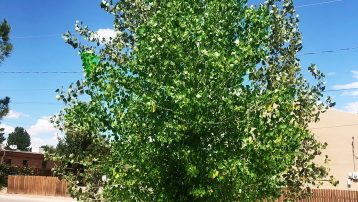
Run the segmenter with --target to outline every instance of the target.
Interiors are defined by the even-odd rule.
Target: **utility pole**
[[[353,159],[354,171],[355,173],[355,152],[354,141],[354,137],[352,137],[352,149]]]

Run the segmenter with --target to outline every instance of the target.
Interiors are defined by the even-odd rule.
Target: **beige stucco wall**
[[[348,113],[335,110],[330,110],[322,115],[319,123],[313,124],[310,127],[320,141],[328,143],[327,149],[322,153],[327,155],[332,161],[328,164],[331,170],[331,174],[340,181],[339,185],[336,187],[326,184],[321,188],[328,188],[358,190],[358,182],[352,182],[351,188],[347,188],[347,183],[348,173],[353,171],[354,167],[353,163],[352,146],[352,137],[355,137],[355,155],[358,156],[358,115]],[[358,159],[356,159],[356,170],[358,173]]]

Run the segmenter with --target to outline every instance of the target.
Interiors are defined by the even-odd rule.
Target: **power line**
[[[314,55],[318,54],[331,53],[343,51],[349,51],[353,50],[358,49],[358,46],[353,46],[355,47],[342,48],[334,50],[326,50],[314,52],[309,52],[301,54],[298,55],[300,56]]]
[[[349,127],[352,126],[358,126],[358,124],[348,124],[346,125],[342,125],[330,126],[322,127],[310,128],[308,129],[314,130],[318,129],[333,128]]]
[[[0,71],[0,74],[74,74],[83,73],[82,71]],[[354,47],[338,48],[340,49],[330,50],[325,50],[313,52],[308,52],[300,54],[297,55],[299,56],[315,55],[320,54],[331,53],[345,51],[350,51],[358,49],[358,46],[352,46]]]
[[[55,91],[55,89],[0,89],[0,91]]]
[[[0,71],[0,74],[76,74],[83,73],[82,71]],[[331,53],[344,51],[348,51],[357,50],[358,48],[358,46],[354,46],[354,47],[341,48],[333,50],[325,50],[313,52],[307,52],[302,54],[298,54],[298,56],[316,55],[319,54]]]
[[[332,92],[341,91],[345,91],[358,90],[358,88],[347,88],[345,89],[331,89],[323,91],[325,92]]]
[[[54,91],[54,93],[56,89],[0,89],[0,91]],[[329,89],[322,92],[332,92],[347,91],[358,90],[358,88],[347,88],[343,89]]]
[[[55,102],[44,102],[30,101],[26,101],[24,102],[10,102],[10,104],[33,104],[48,105],[57,105],[62,103],[57,102],[59,103]]]
[[[0,74],[74,74],[83,73],[82,71],[0,71]]]
[[[63,34],[49,34],[45,35],[38,35],[22,36],[14,36],[10,38],[12,39],[20,39],[35,38],[41,38],[56,37],[62,37]]]
[[[11,39],[23,39],[40,38],[45,38],[58,37],[62,37],[63,35],[63,33],[59,34],[55,34],[37,35],[19,36],[12,36]],[[305,7],[316,6],[325,4],[329,4],[334,3],[341,2],[344,0],[330,0],[332,1],[327,1],[315,3],[308,4],[295,6],[297,7],[295,8],[301,8]],[[74,35],[79,35],[75,33]]]
[[[296,8],[300,8],[314,6],[326,4],[337,3],[337,2],[341,2],[344,0],[331,0],[333,1],[328,1],[315,3],[302,5],[296,6]]]
[[[311,128],[308,129],[312,130],[324,129],[333,128],[340,128],[345,127],[358,126],[358,124],[346,124],[345,125],[341,125],[329,126],[319,127]],[[5,120],[1,120],[2,123],[10,124],[14,124],[15,123],[10,123],[10,122],[6,120],[4,121]]]
[[[28,123],[33,122],[31,120],[27,119],[28,120],[21,119],[21,121],[16,122],[15,120],[15,122],[12,120],[8,121],[10,120],[1,120],[0,122],[1,124],[12,125],[18,125],[19,122],[24,123]],[[7,118],[5,117],[4,117],[5,119]]]
[[[55,93],[56,88],[52,89],[50,88],[48,89],[0,89],[0,91],[54,91]],[[349,91],[358,90],[358,88],[346,88],[342,89],[329,89],[322,92],[334,92],[345,91]]]

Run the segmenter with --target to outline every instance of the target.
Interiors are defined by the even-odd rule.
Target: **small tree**
[[[29,148],[31,144],[30,136],[24,128],[20,127],[16,127],[14,131],[15,132],[10,133],[7,140],[7,144],[6,148],[9,149],[10,149],[9,145],[16,145],[18,150],[25,151],[29,151]]]
[[[285,187],[288,195],[293,198],[301,195],[304,188],[315,183],[328,175],[327,169],[312,162],[325,146],[316,140],[308,128],[308,124],[318,120],[321,113],[332,105],[331,99],[322,102],[324,87],[324,75],[313,65],[308,68],[318,83],[309,84],[302,75],[297,54],[302,48],[301,35],[298,28],[298,22],[292,0],[278,1],[270,0],[256,7],[247,5],[245,0],[180,1],[131,0],[112,2],[103,1],[101,5],[108,12],[115,16],[114,26],[117,36],[109,42],[96,38],[96,34],[81,24],[76,24],[76,30],[91,42],[96,42],[94,47],[81,44],[68,33],[64,38],[75,48],[79,48],[85,73],[85,80],[71,85],[67,92],[61,91],[58,97],[68,105],[54,121],[65,133],[74,127],[93,132],[97,137],[106,136],[111,143],[111,151],[100,168],[110,178],[104,187],[103,197],[110,201],[252,201],[278,198]],[[86,107],[82,107],[79,95],[86,94]]]
[[[80,125],[74,125],[70,123],[71,125],[67,126],[67,132],[65,138],[60,138],[55,150],[46,152],[46,158],[50,159],[55,162],[54,173],[62,178],[66,179],[69,183],[70,188],[69,191],[71,195],[81,201],[88,201],[92,199],[101,199],[101,194],[100,187],[103,186],[102,177],[104,174],[102,167],[108,159],[110,148],[109,142],[105,138],[100,136],[94,131],[85,131]],[[86,108],[84,103],[72,109],[67,109],[81,112],[77,110],[82,107]],[[84,117],[84,114],[78,114],[77,118]],[[82,189],[83,185],[87,188]]]
[[[56,147],[52,145],[43,145],[39,148],[41,148],[45,151],[43,152],[54,153],[56,151]]]

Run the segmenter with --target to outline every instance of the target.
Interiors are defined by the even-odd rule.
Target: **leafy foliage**
[[[9,24],[8,24],[6,20],[3,20],[2,24],[1,22],[0,25],[0,63],[7,57],[9,56],[13,48],[12,43],[11,45],[9,35],[11,28]]]
[[[278,1],[270,0],[258,6],[248,6],[245,0],[182,1],[129,0],[113,2],[102,1],[101,6],[115,17],[114,26],[117,36],[109,42],[103,42],[86,26],[81,23],[76,24],[76,30],[94,46],[80,42],[68,32],[64,37],[69,44],[79,49],[85,72],[85,79],[71,85],[67,92],[59,90],[58,98],[63,100],[67,107],[53,119],[57,126],[68,134],[73,130],[90,131],[94,139],[105,137],[110,143],[110,153],[103,157],[107,160],[99,166],[88,164],[90,168],[100,169],[110,178],[104,185],[103,197],[107,200],[136,201],[251,201],[278,198],[284,188],[289,197],[294,198],[302,196],[305,187],[316,183],[327,177],[328,171],[325,167],[315,164],[313,160],[326,146],[316,140],[308,128],[308,124],[319,120],[320,114],[333,105],[330,98],[323,100],[324,76],[313,64],[309,69],[317,83],[311,85],[302,75],[297,54],[303,47],[292,0]]]
[[[4,19],[2,23],[0,23],[0,64],[2,63],[5,58],[9,56],[12,50],[12,45],[9,41],[9,34],[11,29],[9,24]],[[0,99],[0,120],[8,113],[9,109],[8,105],[10,101],[10,98],[8,97],[4,97],[6,98]],[[4,140],[5,142],[4,133],[4,128],[0,128],[0,145]]]
[[[0,122],[5,115],[6,117],[6,115],[9,111],[9,106],[8,106],[10,102],[10,98],[8,97],[3,98],[5,99],[0,99]],[[0,128],[0,144],[1,144],[7,139],[4,136],[4,128]]]
[[[103,172],[101,167],[106,160],[109,150],[108,142],[105,141],[104,138],[98,137],[88,132],[76,132],[72,131],[67,133],[65,137],[59,140],[59,142],[55,150],[46,150],[45,157],[54,161],[55,163],[54,174],[62,178],[66,179],[69,183],[70,188],[69,191],[72,196],[82,201],[88,201],[92,199],[100,198],[100,187],[103,184],[102,179]],[[85,185],[85,189],[81,188]]]
[[[20,127],[16,127],[14,131],[15,132],[10,133],[8,137],[6,149],[10,149],[9,146],[12,145],[17,145],[17,149],[23,151],[29,151],[29,147],[31,144],[31,140],[30,136],[24,128]]]
[[[0,144],[2,144],[6,139],[4,136],[5,132],[4,134],[4,128],[0,128]]]
[[[41,148],[45,151],[43,152],[54,153],[56,151],[56,147],[52,145],[43,145],[39,148]]]

